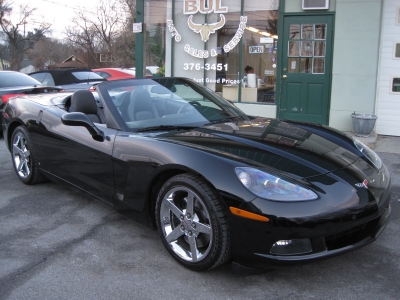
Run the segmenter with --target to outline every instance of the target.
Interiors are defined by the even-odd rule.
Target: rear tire
[[[156,218],[159,234],[164,245],[174,259],[187,268],[196,271],[200,271],[215,268],[230,259],[231,247],[228,223],[221,204],[216,194],[206,183],[196,176],[188,174],[182,174],[170,178],[162,187],[158,195],[156,205]]]
[[[22,126],[18,126],[15,130],[12,135],[11,142],[11,152],[14,169],[17,175],[21,181],[25,184],[30,185],[42,182],[46,179],[44,177],[40,171],[37,163],[32,152],[32,145],[29,134],[28,130]]]

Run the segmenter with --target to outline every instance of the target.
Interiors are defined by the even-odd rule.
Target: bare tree
[[[118,0],[101,0],[94,13],[88,14],[83,11],[79,12],[73,21],[75,26],[66,30],[68,40],[74,43],[80,48],[85,50],[87,54],[87,64],[92,68],[104,66],[100,63],[99,54],[103,53],[115,58],[116,53],[117,53],[115,44],[118,39],[123,28],[124,13]]]
[[[4,60],[9,59],[9,51],[8,46],[6,42],[5,35],[3,32],[0,32],[0,59],[1,69],[5,69]],[[2,23],[2,21],[6,14],[12,10],[9,3],[6,2],[6,0],[0,0],[0,23]]]
[[[44,37],[45,33],[50,29],[51,25],[44,22],[37,24],[40,26],[32,31],[26,32],[26,27],[36,8],[32,8],[27,5],[20,5],[20,14],[17,23],[14,24],[11,20],[12,7],[12,3],[9,3],[4,0],[0,0],[0,26],[6,37],[6,39],[9,44],[11,51],[11,69],[15,70],[19,70],[24,56],[29,50],[33,48],[34,44]]]
[[[59,63],[72,54],[77,52],[71,44],[65,43],[60,40],[48,38],[46,37],[37,42],[34,47],[29,53],[28,57],[33,63],[34,67],[38,70],[42,70],[46,68],[50,65],[55,63]]]

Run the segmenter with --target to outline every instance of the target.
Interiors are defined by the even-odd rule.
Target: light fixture
[[[247,30],[258,33],[259,31],[259,30],[253,27],[246,27]]]
[[[296,255],[308,253],[312,252],[312,248],[310,239],[306,238],[302,239],[282,240],[280,240],[273,244],[273,245],[270,250],[271,255],[272,254],[279,255]]]

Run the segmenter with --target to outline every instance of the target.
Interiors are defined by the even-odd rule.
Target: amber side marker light
[[[232,214],[236,215],[241,217],[250,219],[263,222],[268,222],[270,221],[269,218],[253,213],[237,208],[233,207],[230,207],[230,210]]]

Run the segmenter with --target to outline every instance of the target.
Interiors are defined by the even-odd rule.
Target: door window
[[[300,73],[325,74],[326,37],[326,32],[327,24],[291,24],[289,29],[288,52],[288,73]]]

